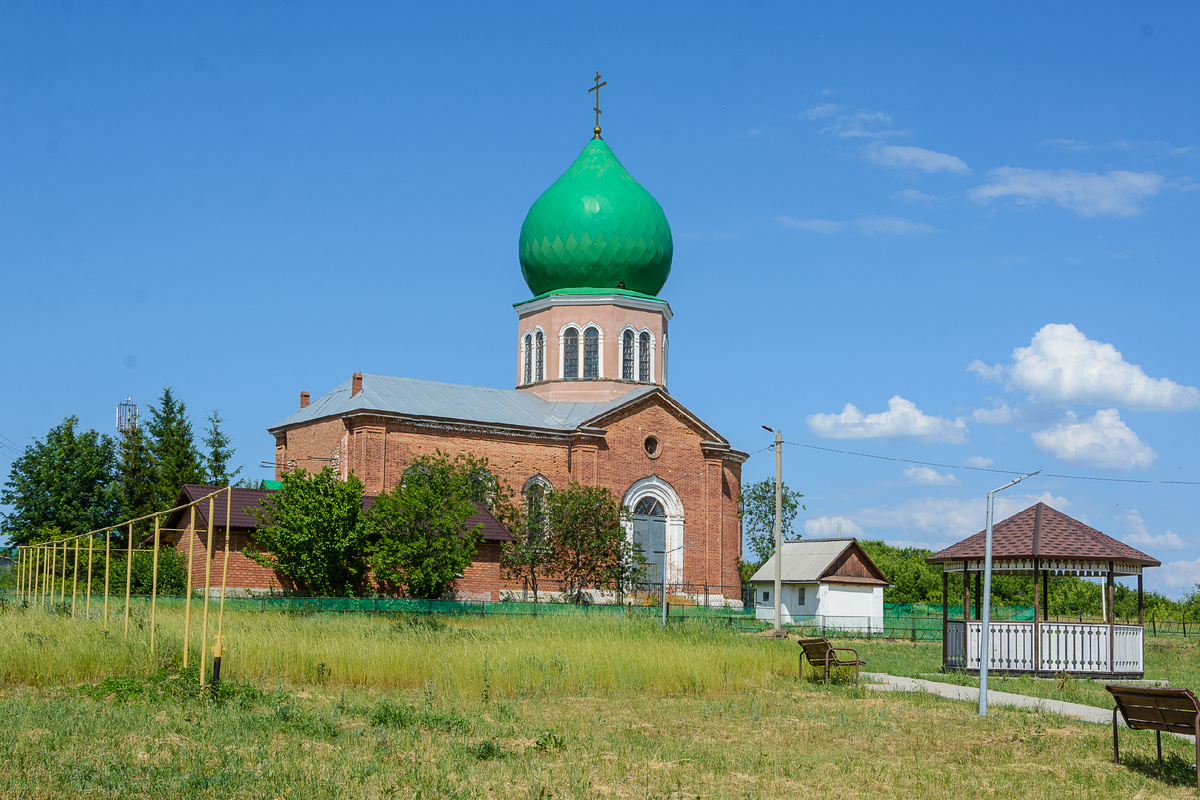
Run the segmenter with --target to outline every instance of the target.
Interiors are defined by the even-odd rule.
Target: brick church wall
[[[249,590],[256,593],[276,592],[293,588],[290,581],[277,575],[274,570],[260,565],[243,552],[252,539],[251,531],[231,529],[227,584],[227,590]],[[471,565],[464,570],[463,577],[452,584],[451,593],[455,599],[477,601],[498,601],[501,586],[500,565],[501,547],[498,543],[481,542]],[[179,536],[175,546],[182,557],[186,568],[188,548],[192,547],[192,589],[204,590],[207,532],[206,523],[198,517],[195,534],[188,526]],[[222,526],[213,532],[213,551],[211,565],[210,587],[215,593],[219,591],[225,563],[225,534]]]
[[[487,458],[492,471],[518,495],[528,479],[540,472],[554,487],[564,487],[572,481],[609,488],[621,500],[634,482],[653,474],[671,484],[683,504],[685,521],[684,581],[701,591],[707,582],[711,593],[740,598],[740,579],[736,564],[742,548],[736,501],[740,492],[741,464],[702,447],[704,437],[691,422],[654,395],[601,420],[605,436],[579,436],[502,432],[451,425],[422,424],[380,416],[365,416],[323,421],[295,427],[279,435],[280,459],[294,459],[298,467],[317,472],[323,464],[310,460],[314,448],[327,453],[345,431],[343,475],[352,470],[372,495],[395,487],[414,458],[441,450],[451,455],[466,452]],[[661,446],[657,458],[648,457],[643,444],[649,434],[658,437]],[[504,588],[520,588],[520,581],[503,581]]]

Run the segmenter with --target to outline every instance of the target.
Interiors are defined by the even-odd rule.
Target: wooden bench
[[[1117,716],[1119,711],[1128,728],[1136,730],[1154,730],[1156,734],[1159,766],[1161,771],[1162,762],[1161,732],[1195,736],[1198,764],[1200,764],[1200,702],[1190,690],[1178,688],[1160,688],[1120,685],[1106,685],[1116,704],[1113,711],[1113,731],[1114,763],[1119,763]],[[1200,790],[1200,769],[1198,769],[1197,786]]]
[[[819,638],[798,639],[798,643],[802,649],[799,662],[800,675],[802,679],[803,660],[805,656],[814,667],[824,666],[825,684],[829,684],[831,667],[855,667],[855,684],[859,683],[859,667],[865,665],[853,648],[833,646],[827,638]],[[843,660],[836,655],[838,651],[853,653],[853,660]]]

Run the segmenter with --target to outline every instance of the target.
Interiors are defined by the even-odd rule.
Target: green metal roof
[[[259,490],[265,490],[278,491],[282,489],[283,483],[282,481],[264,479],[260,483]]]
[[[669,277],[673,251],[671,231],[662,207],[625,169],[602,139],[591,140],[568,170],[537,199],[526,216],[519,238],[519,256],[524,277],[534,296],[588,287],[610,292],[622,284],[626,290],[655,297]]]

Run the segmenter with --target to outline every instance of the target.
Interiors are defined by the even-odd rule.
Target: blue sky
[[[762,423],[785,431],[785,481],[807,495],[800,525],[808,536],[837,532],[939,548],[983,527],[985,493],[1008,479],[970,466],[1119,480],[1036,477],[997,497],[1001,515],[1041,499],[1163,560],[1146,585],[1176,597],[1200,580],[1199,486],[1163,481],[1200,481],[1200,376],[1195,272],[1200,198],[1195,4],[830,4],[769,3],[529,4],[513,10],[485,4],[7,4],[0,9],[0,367],[0,469],[66,415],[111,432],[116,404],[128,395],[144,407],[172,384],[196,422],[219,408],[250,477],[267,477],[274,444],[264,429],[296,409],[300,389],[322,394],[357,370],[506,388],[514,379],[515,302],[528,298],[517,263],[517,235],[528,206],[572,161],[591,136],[591,75],[604,73],[604,136],[620,160],[663,205],[676,237],[673,272],[662,294],[673,305],[671,393],[747,452],[770,443]],[[747,481],[772,475],[774,458],[764,450],[745,464]],[[855,457],[798,445],[879,455],[899,461]]]

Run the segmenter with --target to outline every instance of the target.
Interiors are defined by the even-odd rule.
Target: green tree
[[[124,432],[120,440],[116,487],[122,506],[121,515],[125,520],[145,516],[156,510],[156,486],[159,478],[150,445],[140,427],[134,426]],[[137,530],[146,530],[148,521],[136,526]]]
[[[548,492],[541,484],[533,484],[527,490],[524,506],[514,504],[503,514],[498,514],[506,528],[514,537],[515,541],[505,545],[501,559],[501,568],[507,578],[527,581],[535,602],[539,602],[539,583],[554,553],[549,547],[547,534],[548,520],[547,506]]]
[[[10,506],[12,510],[0,517],[0,533],[7,535],[13,544],[28,544],[44,529],[56,527],[72,535],[87,532],[121,520],[121,501],[115,486],[117,455],[114,439],[93,430],[78,431],[78,417],[70,416],[48,432],[44,439],[34,441],[14,460],[0,496],[0,503]]]
[[[352,596],[360,585],[367,570],[365,555],[367,540],[362,508],[363,484],[352,473],[346,481],[340,480],[330,467],[314,475],[297,469],[282,474],[282,489],[260,500],[260,507],[247,510],[259,523],[247,553],[256,563],[273,569],[282,577],[291,581],[296,591],[307,596]]]
[[[755,561],[751,574],[775,553],[775,483],[773,479],[764,479],[742,487],[739,509],[746,547]],[[804,507],[799,503],[803,495],[795,492],[784,483],[781,487],[782,501],[781,528],[784,541],[794,541],[800,537],[794,533],[792,526],[799,509]]]
[[[201,441],[207,450],[204,456],[207,483],[222,486],[230,485],[242,471],[242,466],[229,473],[229,464],[235,452],[232,446],[232,441],[220,426],[223,421],[218,410],[214,410],[207,419],[209,424]]]
[[[629,513],[606,487],[583,486],[573,481],[564,489],[549,493],[547,507],[547,545],[551,554],[545,565],[547,574],[560,580],[567,596],[574,602],[586,602],[585,591],[590,587],[619,589],[623,582],[636,579],[638,570],[636,550],[628,540],[624,523]]]
[[[146,426],[157,471],[157,479],[155,487],[155,503],[158,508],[169,508],[174,502],[183,484],[200,484],[205,482],[205,472],[201,462],[201,457],[196,448],[191,424],[187,416],[185,402],[176,399],[171,386],[165,386],[158,405],[150,407],[150,419]]]
[[[476,502],[485,503],[499,494],[500,484],[487,469],[486,459],[477,459],[469,454],[459,454],[453,460],[440,450],[433,456],[421,456],[414,460],[399,485],[377,497],[368,516],[367,527],[374,540],[370,548],[369,557],[377,584],[384,591],[404,590],[407,595],[424,599],[436,599],[444,596],[455,579],[460,577],[475,558],[481,525],[467,527],[467,520],[476,513]]]

